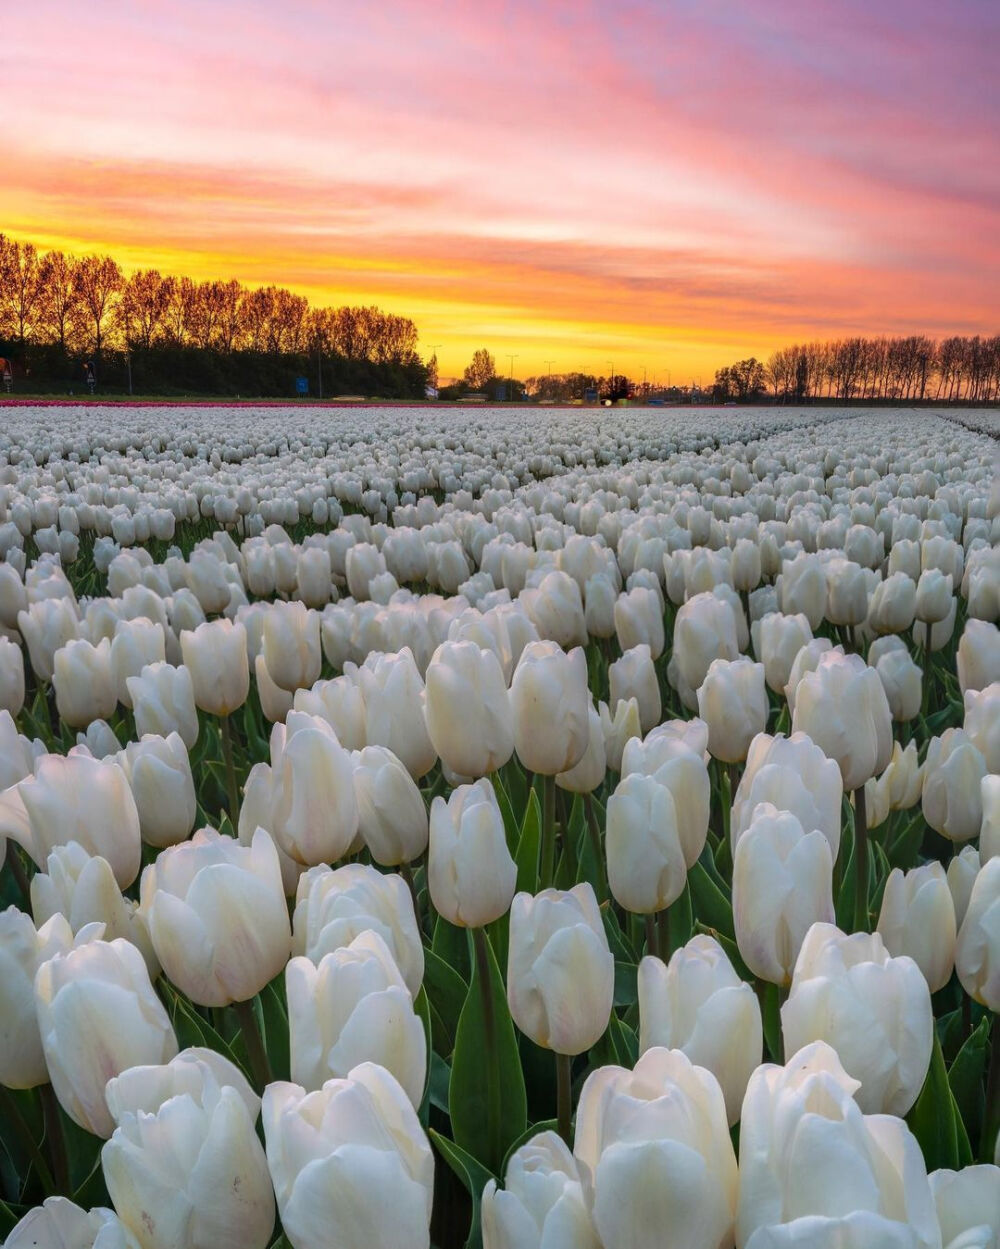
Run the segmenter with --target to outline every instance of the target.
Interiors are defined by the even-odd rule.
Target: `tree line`
[[[89,363],[101,385],[119,386],[130,376],[138,390],[160,393],[166,390],[206,390],[219,393],[286,394],[303,373],[317,389],[322,381],[329,393],[349,388],[367,393],[422,397],[429,370],[417,353],[417,328],[412,320],[373,307],[312,307],[306,298],[280,286],[247,287],[235,280],[202,282],[145,269],[126,275],[114,257],[103,255],[76,257],[57,250],[41,254],[33,244],[0,235],[0,355],[12,359],[33,390],[78,381]]]
[[[792,345],[775,351],[765,363],[751,357],[716,371],[713,395],[718,402],[751,402],[769,397],[780,403],[799,403],[817,400],[859,400],[873,402],[959,402],[989,404],[1000,402],[1000,336],[951,336],[938,340],[916,335],[904,337],[853,337],[839,340]]]

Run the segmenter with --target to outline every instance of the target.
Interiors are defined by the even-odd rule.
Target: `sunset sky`
[[[997,332],[1000,328],[1000,3],[994,0],[520,0],[512,1],[316,0],[37,0],[5,9],[0,40],[0,230],[50,248],[113,252],[126,267],[155,266],[173,273],[286,284],[320,302],[374,302],[417,321],[423,353],[437,343],[443,375],[460,373],[475,347],[487,345],[505,373],[512,352],[517,375],[584,368],[689,382],[736,358],[807,336],[832,337],[854,332]]]

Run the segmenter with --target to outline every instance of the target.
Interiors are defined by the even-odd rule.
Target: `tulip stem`
[[[589,837],[595,861],[597,877],[596,884],[596,889],[598,900],[603,901],[607,894],[604,866],[604,856],[599,825],[597,818],[592,792],[584,794],[584,803]]]
[[[572,1110],[572,1056],[556,1052],[557,1088],[557,1111],[559,1135],[568,1146],[572,1148],[571,1128]]]
[[[233,1003],[234,1010],[240,1025],[241,1032],[247,1051],[252,1072],[261,1092],[273,1079],[269,1061],[251,1000]]]
[[[864,784],[854,790],[855,874],[854,930],[858,932],[867,931],[869,926],[868,905],[868,840],[867,819]]]
[[[237,835],[240,808],[236,775],[233,752],[232,735],[229,714],[220,717],[221,723],[221,735],[226,774],[230,818],[232,826],[233,837]]]
[[[540,870],[540,889],[546,889],[553,885],[555,862],[555,777],[547,774],[543,779],[543,815],[541,835]]]
[[[655,912],[650,912],[643,915],[645,929],[646,943],[646,953],[655,957],[659,957],[659,937],[657,923],[657,916]]]
[[[403,877],[409,889],[413,905],[415,918],[419,929],[421,917],[417,891],[411,864],[404,861],[399,866],[400,873]]]
[[[40,1149],[34,1133],[24,1118],[16,1101],[6,1087],[0,1085],[0,1107],[4,1121],[13,1126],[32,1162],[47,1196],[56,1194],[58,1190],[49,1167]]]
[[[497,1063],[497,1028],[494,1010],[486,931],[482,927],[472,928],[472,933],[476,964],[476,974],[482,999],[485,1040],[485,1052],[482,1058],[486,1065],[489,1156],[489,1165],[499,1173],[503,1155],[501,1129],[502,1092]]]
[[[58,1103],[51,1084],[45,1083],[39,1087],[39,1094],[42,1106],[46,1140],[57,1190],[63,1193],[69,1193],[69,1176],[66,1143],[59,1112]]]

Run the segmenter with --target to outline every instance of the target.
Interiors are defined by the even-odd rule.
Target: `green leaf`
[[[614,1007],[628,1007],[636,1004],[638,998],[637,979],[638,967],[635,963],[616,959],[615,963],[614,986]]]
[[[687,879],[693,914],[702,924],[723,934],[731,939],[735,939],[735,930],[731,903],[710,875],[700,860],[689,870]]]
[[[471,968],[467,930],[452,924],[439,915],[436,921],[430,950],[467,982],[471,974]]]
[[[660,916],[661,932],[661,948],[664,944],[663,929],[664,918],[669,942],[669,951],[665,948],[663,952],[664,961],[669,961],[669,954],[685,945],[692,935],[694,921],[691,889],[686,885],[681,894],[670,906],[665,917]]]
[[[984,1082],[990,1051],[989,1032],[990,1026],[989,1016],[984,1016],[966,1040],[953,1061],[948,1073],[948,1080],[964,1129],[970,1138],[978,1140],[981,1132],[985,1100]]]
[[[780,1009],[781,1001],[779,987],[771,983],[764,983],[761,998],[761,1010],[764,1039],[772,1061],[781,1065],[783,1057]]]
[[[290,1038],[284,973],[280,973],[261,992],[258,999],[259,1007],[255,1006],[261,1025],[261,1031],[272,1072],[275,1080],[290,1080]]]
[[[935,1032],[929,1070],[921,1093],[906,1119],[920,1146],[929,1172],[942,1168],[957,1169],[962,1165],[957,1126],[958,1110],[951,1090],[939,1041]]]
[[[430,1055],[428,1089],[429,1104],[446,1115],[449,1115],[449,1090],[451,1075],[451,1068],[438,1053],[431,1051]]]
[[[491,780],[503,820],[508,849],[513,857],[516,853],[520,832],[516,815],[511,800],[498,772],[492,774]]]
[[[426,1128],[428,1124],[430,1097],[430,1089],[431,1057],[433,1050],[431,1018],[429,1001],[422,986],[414,999],[414,1011],[421,1021],[424,1030],[427,1061],[425,1075],[425,1082],[419,1109],[419,1115],[422,1125]]]
[[[423,987],[445,1030],[445,1036],[441,1039],[443,1056],[447,1057],[453,1051],[458,1023],[468,992],[467,984],[460,974],[432,949],[424,949],[424,976]]]
[[[516,888],[518,892],[535,893],[538,885],[539,863],[539,854],[541,835],[542,814],[537,796],[532,788],[528,798],[520,833],[515,860],[517,867],[517,877]]]
[[[481,1199],[483,1191],[489,1181],[499,1179],[496,1175],[485,1167],[459,1145],[431,1129],[429,1135],[432,1142],[445,1161],[458,1177],[470,1195],[472,1206],[472,1217],[470,1230],[464,1249],[481,1249],[482,1243],[481,1218]]]
[[[481,941],[483,971],[477,961],[457,1029],[449,1094],[449,1103],[454,1139],[462,1148],[496,1173],[510,1142],[523,1133],[527,1120],[525,1087],[515,1031],[507,1003],[504,985],[487,935],[482,930],[471,937]]]

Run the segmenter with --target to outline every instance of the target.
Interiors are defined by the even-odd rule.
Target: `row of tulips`
[[[486,439],[470,413],[444,438],[389,427],[388,453],[316,430],[280,443],[228,441],[223,413],[214,453],[183,412],[172,440],[135,412],[115,443],[103,432],[42,451],[38,433],[9,458],[0,499],[0,837],[7,838],[0,923],[0,1081],[6,1246],[452,1246],[751,1246],[991,1246],[1000,1234],[1000,653],[997,518],[986,439],[916,416],[916,434],[839,418],[826,424],[837,451],[810,448],[798,413],[740,415],[731,440],[645,425],[596,436],[587,455],[511,416],[511,454]]]

